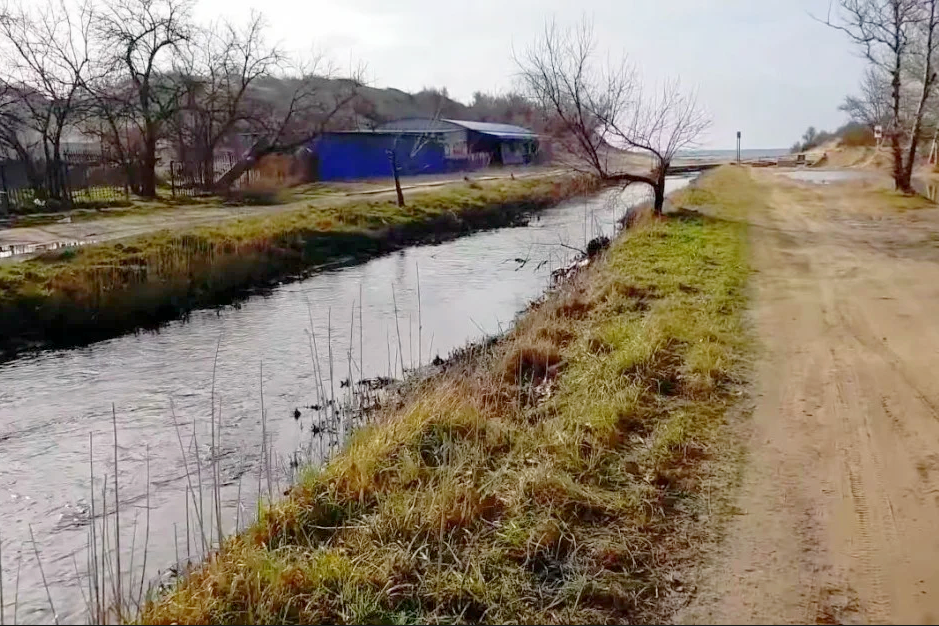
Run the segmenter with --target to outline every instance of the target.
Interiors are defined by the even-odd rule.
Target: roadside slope
[[[939,618],[939,464],[939,332],[934,318],[939,305],[939,210],[859,186],[799,184],[769,172],[753,172],[768,196],[767,211],[751,216],[756,328],[764,348],[757,371],[756,406],[747,443],[748,455],[736,514],[726,530],[727,541],[712,570],[702,576],[703,592],[681,619],[690,623],[931,623]],[[915,210],[897,211],[897,203]]]

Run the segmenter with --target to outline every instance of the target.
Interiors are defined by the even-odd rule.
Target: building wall
[[[315,140],[310,150],[317,178],[322,181],[390,177],[392,173],[388,150],[395,149],[400,175],[436,174],[448,171],[443,144],[425,141],[412,157],[412,153],[422,137],[415,135],[379,134],[374,133],[326,133]]]

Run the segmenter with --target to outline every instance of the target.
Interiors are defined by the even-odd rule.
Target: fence
[[[232,154],[217,155],[210,161],[171,161],[169,170],[170,186],[173,197],[186,196],[210,195],[217,191],[216,184],[222,176],[230,170],[239,160]],[[237,189],[250,184],[258,179],[260,174],[255,168],[249,168],[231,184],[230,188]]]
[[[129,195],[128,181],[123,169],[111,163],[100,153],[66,153],[61,159],[54,161],[37,160],[31,161],[9,159],[0,161],[0,213],[23,213],[59,210],[76,206],[103,204],[127,199]]]

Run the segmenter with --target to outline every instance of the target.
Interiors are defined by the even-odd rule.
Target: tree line
[[[238,166],[218,179],[221,186],[269,152],[290,152],[306,144],[328,128],[354,128],[379,122],[389,114],[364,97],[364,68],[349,68],[341,76],[322,54],[292,55],[270,41],[264,16],[255,12],[242,24],[223,19],[205,25],[194,21],[192,0],[41,0],[0,9],[0,158],[16,158],[26,166],[27,176],[39,183],[45,164],[60,162],[70,138],[77,134],[95,139],[110,162],[122,169],[132,191],[144,197],[156,197],[161,150],[169,146],[178,160],[199,164],[203,180],[215,181],[214,156],[235,137],[249,138],[250,148]],[[408,98],[429,102],[437,117],[457,116],[462,109],[470,119],[516,123],[548,136],[572,166],[610,180],[651,185],[657,211],[662,209],[665,175],[677,152],[693,145],[708,124],[692,93],[684,91],[676,80],[648,88],[639,81],[636,68],[624,58],[616,64],[600,58],[590,22],[586,20],[567,29],[550,22],[541,37],[515,58],[519,72],[519,90],[499,96],[477,92],[469,106],[451,100],[445,90],[427,89]]]
[[[800,139],[791,146],[790,152],[795,153],[813,150],[833,141],[837,141],[840,146],[873,146],[876,142],[874,129],[879,123],[868,123],[852,119],[834,131],[818,130],[813,126],[809,127]],[[843,111],[844,105],[840,107]]]
[[[0,152],[23,162],[30,179],[40,179],[44,163],[60,163],[69,138],[79,134],[96,138],[111,161],[123,169],[134,192],[144,197],[156,196],[160,144],[172,144],[180,158],[201,164],[203,177],[214,179],[213,164],[216,151],[236,134],[251,138],[254,158],[269,152],[291,150],[314,138],[352,101],[361,82],[361,70],[351,68],[342,81],[326,80],[337,73],[321,55],[293,56],[269,41],[264,16],[254,13],[242,24],[222,19],[206,25],[193,21],[191,0],[109,0],[68,4],[63,0],[46,0],[45,4],[23,4],[0,11]]]

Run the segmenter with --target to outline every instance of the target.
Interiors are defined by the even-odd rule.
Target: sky
[[[511,54],[534,41],[550,19],[562,25],[577,23],[584,15],[593,21],[600,55],[617,58],[625,53],[648,85],[677,76],[686,87],[697,90],[699,102],[710,115],[713,124],[701,142],[701,148],[733,148],[740,130],[743,148],[789,148],[809,126],[832,130],[847,120],[837,108],[846,95],[856,90],[864,65],[844,35],[812,19],[826,16],[830,0],[487,0],[196,0],[195,15],[201,22],[224,16],[233,20],[245,20],[253,8],[266,16],[272,40],[293,51],[324,51],[338,66],[365,63],[369,85],[415,91],[425,87],[446,87],[451,97],[468,103],[475,91],[498,92],[512,88],[517,71]]]

